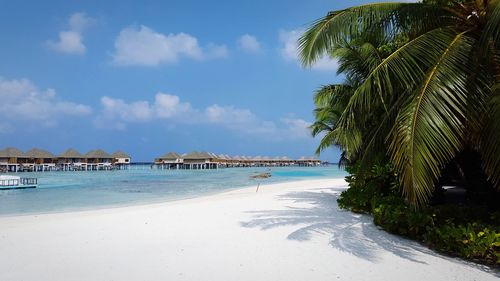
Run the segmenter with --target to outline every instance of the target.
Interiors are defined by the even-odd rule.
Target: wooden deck
[[[19,179],[10,179],[0,180],[0,190],[25,189],[32,188],[36,188],[38,184],[37,183],[37,178],[21,178]]]

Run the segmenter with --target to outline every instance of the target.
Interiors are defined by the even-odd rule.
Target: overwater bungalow
[[[85,154],[84,156],[86,159],[87,166],[87,170],[110,170],[114,167],[112,167],[113,161],[113,157],[102,149],[98,149],[96,150],[92,150]]]
[[[156,159],[155,160],[155,164],[156,164],[158,168],[165,169],[180,169],[183,162],[183,159],[181,155],[177,153],[173,152],[169,152]]]
[[[290,166],[294,164],[293,160],[292,160],[286,156],[284,156],[280,158],[279,159],[280,166]]]
[[[295,166],[317,166],[321,164],[319,159],[312,157],[302,157],[297,160],[293,160],[285,156],[280,157],[258,156],[253,157],[247,156],[239,156],[239,155],[232,157],[226,154],[219,154],[219,155],[209,152],[194,152],[180,155],[173,152],[168,153],[160,157],[155,159],[155,167],[161,169],[212,169],[234,167],[272,167]]]
[[[79,152],[74,149],[68,149],[56,157],[58,158],[57,163],[60,169],[64,171],[83,170],[87,170],[87,165],[85,157]]]
[[[28,159],[26,164],[23,164],[23,170],[38,172],[48,171],[52,171],[56,170],[57,157],[55,155],[48,151],[37,148],[34,148],[25,153]]]
[[[233,167],[238,167],[242,164],[241,161],[241,159],[242,161],[241,156],[237,155],[237,156],[232,157],[232,161]]]
[[[321,163],[322,162],[318,159],[314,157],[304,157],[304,156],[295,161],[296,162],[298,166],[319,166]]]
[[[219,162],[217,156],[211,153],[205,152],[198,152],[194,151],[194,152],[189,153],[183,157],[183,161],[182,168],[187,169],[215,169],[219,168]]]
[[[217,156],[217,160],[219,164],[219,166],[224,167],[229,167],[230,163],[229,159],[227,159],[225,155],[221,154]]]
[[[112,159],[112,163],[116,168],[121,170],[129,168],[131,159],[130,155],[122,151],[117,151],[111,154]]]
[[[39,148],[34,148],[25,153],[18,149],[12,147],[8,147],[0,151],[0,172],[36,172],[53,171],[57,170],[62,171],[77,171],[98,170],[127,169],[131,162],[131,157],[123,151],[117,151],[111,155],[102,150],[93,150],[84,155],[74,149],[69,149],[56,156],[50,152]]]
[[[16,148],[10,147],[8,147],[0,151],[0,171],[7,172],[17,172],[21,170],[22,169],[22,165],[27,163],[28,159],[28,158],[25,153]]]

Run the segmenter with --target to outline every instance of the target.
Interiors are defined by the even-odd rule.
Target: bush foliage
[[[500,266],[500,212],[487,211],[486,207],[475,205],[448,204],[432,206],[430,205],[417,210],[411,207],[401,197],[393,174],[389,166],[383,165],[376,165],[369,174],[359,175],[356,171],[356,167],[347,168],[352,175],[345,177],[350,187],[340,195],[338,202],[340,207],[356,212],[369,213],[373,215],[374,223],[389,232],[415,239],[439,251],[469,259]]]

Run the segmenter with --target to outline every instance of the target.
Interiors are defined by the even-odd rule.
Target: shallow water
[[[34,189],[14,190],[0,190],[0,215],[55,212],[74,210],[84,210],[126,205],[168,201],[202,196],[252,185],[284,182],[305,179],[342,178],[347,174],[335,166],[321,167],[294,167],[270,168],[233,168],[213,170],[153,170],[146,166],[133,166],[131,170],[111,171],[22,173],[16,174],[22,177],[38,177],[38,187]],[[267,179],[250,179],[251,175],[260,172],[271,172],[272,177]]]

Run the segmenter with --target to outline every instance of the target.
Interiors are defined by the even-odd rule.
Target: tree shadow
[[[263,230],[284,226],[297,226],[297,228],[288,235],[287,239],[298,241],[305,241],[310,240],[316,232],[330,236],[330,245],[334,248],[372,262],[378,262],[381,253],[387,251],[407,260],[423,264],[428,264],[419,258],[420,254],[438,255],[437,253],[415,241],[410,240],[391,234],[379,229],[373,224],[371,216],[353,213],[349,211],[340,210],[337,204],[337,198],[344,188],[326,188],[315,191],[293,192],[278,197],[279,200],[284,200],[305,205],[302,207],[289,207],[284,210],[252,211],[253,219],[240,224],[244,227],[257,227]],[[488,267],[467,262],[450,257],[442,256],[444,258],[453,262],[471,265],[484,271],[498,275],[497,271]]]

